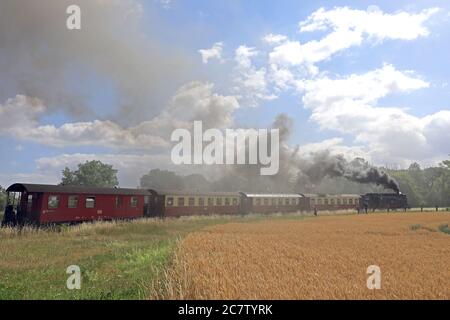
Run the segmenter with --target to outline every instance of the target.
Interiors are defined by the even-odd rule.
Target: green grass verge
[[[168,262],[178,239],[191,232],[213,224],[224,223],[226,219],[195,219],[163,221],[147,220],[131,222],[88,224],[56,230],[25,230],[19,235],[16,230],[6,229],[0,230],[0,299],[144,299],[149,295],[146,291],[149,283],[162,271]],[[69,265],[78,265],[81,269],[82,281],[81,290],[70,290],[66,288],[67,275],[66,270]]]
[[[9,299],[146,299],[149,295],[148,289],[151,283],[157,279],[169,264],[178,240],[190,233],[208,226],[230,222],[254,222],[267,219],[267,216],[251,215],[244,217],[200,217],[160,220],[151,219],[122,222],[84,224],[68,227],[58,227],[54,229],[32,229],[26,228],[20,233],[15,229],[0,229],[0,300]],[[66,281],[70,275],[65,273],[69,265],[78,265],[81,270],[81,290],[70,290],[66,288]],[[302,219],[304,216],[295,214],[283,215],[270,215],[270,219]]]

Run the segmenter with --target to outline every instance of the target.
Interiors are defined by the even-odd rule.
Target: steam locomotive
[[[399,193],[368,193],[361,196],[361,201],[364,207],[372,210],[385,209],[387,210],[404,209],[409,208],[406,195]]]
[[[406,196],[401,194],[367,194],[363,195],[351,194],[332,195],[324,194],[262,194],[239,192],[210,192],[202,193],[186,191],[166,191],[147,189],[99,188],[76,186],[68,186],[25,184],[18,183],[10,186],[7,190],[7,206],[5,211],[3,224],[11,225],[20,224],[33,224],[66,223],[90,221],[124,219],[135,219],[145,217],[176,217],[194,215],[243,215],[251,213],[262,213],[333,210],[375,210],[408,208]]]

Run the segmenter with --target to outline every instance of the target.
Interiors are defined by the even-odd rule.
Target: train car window
[[[233,205],[238,205],[238,199],[237,198],[233,198],[232,202],[233,200]]]
[[[217,199],[216,197],[216,205],[218,206],[222,206],[222,202],[223,204],[222,199],[223,198],[218,197]]]
[[[170,207],[174,205],[174,198],[172,197],[168,197],[167,200],[167,206]]]
[[[203,206],[202,207],[205,205],[204,198],[200,197],[198,200],[199,206]]]
[[[48,198],[48,208],[51,209],[55,209],[59,207],[60,197],[57,195],[50,195]]]
[[[269,199],[268,198],[264,198],[263,202],[264,200],[264,205],[268,205],[269,203]]]
[[[287,197],[285,200],[285,205],[289,205],[290,203],[289,199]]]
[[[283,203],[282,204],[282,200],[280,197],[278,200],[278,205],[282,205]]]
[[[182,207],[183,206],[185,205],[185,201],[184,197],[178,197],[178,206]]]
[[[133,209],[134,208],[138,207],[138,197],[131,197],[130,201],[130,205]]]
[[[214,198],[208,198],[208,206],[214,206]]]
[[[86,197],[85,206],[87,208],[95,208],[95,204],[96,200],[95,197]]]
[[[276,205],[276,200],[277,199],[273,198],[271,200],[271,205]]]
[[[116,208],[120,208],[122,207],[122,203],[123,203],[122,197],[118,196],[117,196],[115,200],[115,202]]]
[[[353,203],[353,199],[349,199],[349,204],[352,205]]]
[[[328,199],[324,199],[324,204],[327,205],[329,204]]]
[[[30,206],[32,205],[33,197],[33,196],[31,193],[29,196],[28,194],[27,201],[27,205]]]
[[[346,205],[347,205],[347,199],[343,199],[343,204]]]
[[[27,212],[30,213],[32,209],[33,201],[33,196],[31,193],[29,196],[28,194],[27,201]]]
[[[335,204],[335,200],[334,199],[330,199],[330,204],[333,205]]]
[[[261,203],[261,199],[260,198],[256,198],[255,201],[256,201],[256,205],[260,205]]]
[[[195,198],[191,197],[188,199],[188,205],[191,206],[195,206]]]
[[[340,205],[341,205],[341,199],[337,199],[337,204]]]
[[[226,206],[230,206],[231,203],[230,198],[225,198],[225,204]]]
[[[354,202],[355,204],[359,204],[359,199],[355,199]]]
[[[79,197],[76,195],[72,195],[68,197],[68,208],[76,208],[78,207],[78,203]]]

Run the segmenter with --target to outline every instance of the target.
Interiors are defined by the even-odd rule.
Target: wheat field
[[[381,214],[311,217],[300,220],[268,220],[249,223],[233,223],[218,225],[190,234],[181,242],[171,267],[152,294],[152,298],[185,299],[450,299],[450,235],[441,231],[450,221],[450,213],[391,213]],[[375,264],[381,268],[381,289],[369,290],[367,286],[367,267]]]

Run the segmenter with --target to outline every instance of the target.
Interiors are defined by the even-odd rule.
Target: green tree
[[[142,188],[147,188],[159,190],[184,190],[184,182],[182,177],[173,172],[167,170],[153,169],[149,173],[141,177],[140,184]]]
[[[1,185],[0,187],[0,211],[4,211],[6,204],[6,191]]]
[[[96,187],[107,187],[112,188],[118,186],[117,170],[114,169],[112,165],[102,163],[101,161],[97,161],[88,161],[83,164],[79,164],[77,170],[73,171],[66,167],[62,173],[62,178],[61,185],[95,186]]]
[[[211,184],[203,175],[199,174],[192,174],[187,176],[183,177],[183,182],[184,188],[191,190],[200,192],[204,192],[211,191]]]

